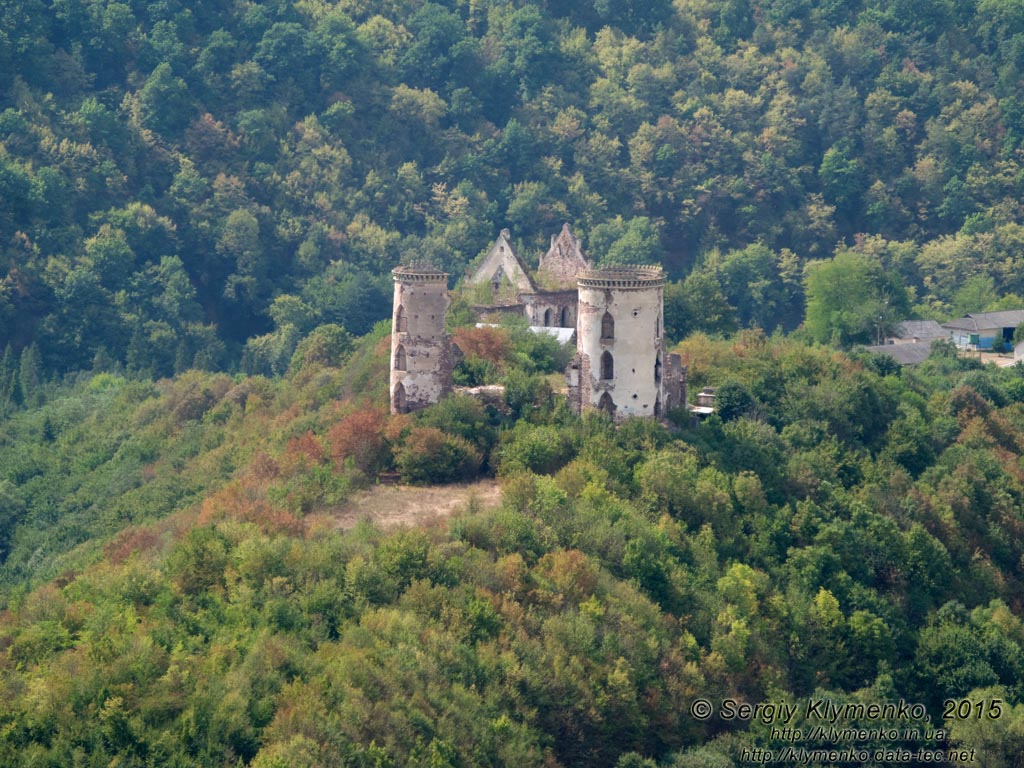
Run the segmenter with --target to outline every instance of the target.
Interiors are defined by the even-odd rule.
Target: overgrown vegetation
[[[10,603],[0,623],[3,764],[250,765],[734,765],[744,747],[773,745],[766,727],[689,717],[694,697],[756,701],[828,696],[838,702],[921,701],[937,725],[944,698],[994,696],[1007,702],[1006,716],[984,728],[958,722],[953,735],[997,766],[1019,753],[1024,647],[1021,595],[1024,375],[938,354],[916,370],[889,371],[885,364],[750,331],[724,342],[697,335],[680,345],[694,382],[728,381],[730,409],[696,427],[572,417],[549,388],[517,405],[456,395],[414,416],[387,416],[383,390],[364,400],[361,381],[384,381],[388,338],[381,332],[358,341],[339,368],[309,357],[278,380],[193,373],[157,387],[98,373],[6,421],[3,490],[9,540],[3,584]],[[345,534],[330,524],[330,511],[381,472],[396,471],[412,482],[444,482],[496,471],[503,487],[501,507],[484,512],[470,507],[445,525],[386,533],[365,524]],[[516,360],[525,336],[511,335],[506,360]],[[509,377],[532,377],[513,365]]]
[[[0,669],[0,764],[15,766],[612,766],[616,768],[719,768],[740,764],[743,748],[783,746],[763,724],[690,717],[693,700],[922,702],[937,727],[946,697],[1006,702],[1000,719],[953,721],[946,742],[975,749],[978,766],[1014,766],[1024,751],[1024,474],[1024,368],[987,369],[940,343],[918,369],[832,350],[874,338],[892,321],[1022,305],[1022,6],[1001,0],[812,2],[808,0],[551,3],[206,3],[25,0],[0,4]],[[505,385],[482,400],[456,395],[412,417],[386,413],[390,268],[420,258],[458,274],[508,225],[528,262],[567,219],[600,263],[660,262],[670,271],[664,328],[689,366],[691,389],[718,384],[719,413],[699,426],[572,417],[557,391],[567,350],[519,325],[472,329],[468,298],[456,299],[448,320],[463,352],[458,383]],[[338,530],[331,517],[355,491],[384,479],[443,484],[484,475],[500,478],[502,504],[411,531]]]

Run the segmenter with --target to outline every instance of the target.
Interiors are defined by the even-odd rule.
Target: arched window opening
[[[614,402],[608,392],[604,392],[598,402],[598,409],[610,416],[614,416],[616,409]]]
[[[398,309],[395,316],[395,324],[394,322],[395,331],[401,333],[408,332],[408,319],[403,305],[399,305]]]
[[[395,370],[402,371],[407,370],[407,366],[406,353],[403,345],[399,345],[395,352],[395,360],[394,364]]]
[[[610,352],[606,351],[602,354],[600,367],[602,380],[610,380],[614,378],[614,365],[613,358]]]
[[[662,366],[661,361],[659,356],[656,360],[654,371],[654,380],[656,384],[660,384],[662,377]]]
[[[606,311],[603,316],[601,326],[601,340],[610,340],[614,339],[614,320],[610,313]]]
[[[550,307],[544,311],[544,326],[547,327],[551,325],[552,313]]]
[[[656,398],[654,406],[654,417],[661,417],[661,405],[660,394]]]
[[[395,411],[398,413],[406,413],[408,409],[406,392],[402,383],[399,383],[395,389],[394,394],[394,399]]]
[[[658,338],[661,336],[661,327],[660,323],[661,319],[659,314],[656,318],[656,322],[655,337]]]
[[[559,326],[564,328],[569,327],[568,318],[568,309],[564,307],[561,310],[560,315]]]

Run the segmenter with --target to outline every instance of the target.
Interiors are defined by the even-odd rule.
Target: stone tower
[[[448,291],[448,274],[429,266],[416,265],[398,267],[392,271],[394,283],[393,318],[390,376],[390,404],[392,413],[405,413],[417,410],[437,402],[452,390],[452,344],[445,330],[445,315],[450,302]]]
[[[666,277],[659,266],[624,266],[583,272],[578,278],[577,354],[567,372],[570,404],[579,414],[591,409],[602,410],[617,420],[631,416],[662,417],[670,404],[665,401],[671,389],[668,385],[663,335],[663,294]]]

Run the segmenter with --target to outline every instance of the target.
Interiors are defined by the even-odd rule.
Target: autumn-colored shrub
[[[371,407],[350,414],[333,426],[327,434],[327,441],[330,447],[331,457],[337,466],[341,467],[347,460],[351,460],[356,468],[369,475],[375,474],[385,467],[389,459],[389,448],[384,435],[384,429],[387,416],[383,408]]]
[[[577,550],[565,550],[548,553],[542,557],[533,572],[534,578],[538,585],[538,593],[547,592],[549,597],[553,596],[559,603],[563,598],[578,603],[593,594],[597,587],[599,570],[595,563],[585,554]]]
[[[387,419],[384,429],[384,437],[391,445],[396,445],[402,442],[409,433],[413,425],[413,418],[408,414],[392,414]]]
[[[299,470],[319,465],[324,457],[324,449],[319,440],[309,429],[305,434],[289,439],[284,455],[280,462],[281,468],[287,476]]]
[[[229,377],[222,375],[213,376],[199,371],[187,371],[175,380],[168,394],[168,405],[174,416],[175,422],[180,425],[188,421],[199,419],[225,395],[232,388],[232,382]]]
[[[265,452],[259,452],[249,465],[249,476],[256,480],[266,480],[276,478],[280,473],[280,468],[277,462]]]
[[[502,328],[488,327],[466,327],[456,329],[453,334],[453,340],[466,357],[482,359],[500,367],[510,360],[513,352],[512,342],[508,331]]]
[[[141,527],[133,526],[122,530],[110,541],[103,548],[105,558],[116,565],[122,563],[135,552],[144,552],[156,549],[161,544],[161,533],[154,524]]]
[[[953,413],[963,425],[976,416],[986,417],[991,411],[991,405],[975,390],[967,386],[959,386],[951,392],[949,397],[950,407]]]
[[[254,485],[249,481],[231,483],[205,499],[201,504],[199,517],[197,521],[199,525],[211,525],[224,520],[236,520],[253,523],[266,533],[282,533],[297,537],[305,532],[305,523],[284,503],[285,499],[268,498],[269,494],[263,489]],[[286,497],[288,493],[281,492],[281,496]],[[319,471],[326,471],[325,467]]]
[[[303,455],[312,462],[319,463],[323,457],[323,447],[311,430],[297,438],[292,438],[288,444],[288,451],[290,454]]]

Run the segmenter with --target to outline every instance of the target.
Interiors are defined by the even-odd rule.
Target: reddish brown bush
[[[238,482],[233,482],[205,499],[201,505],[201,510],[197,522],[198,526],[208,526],[225,519],[231,519],[253,523],[266,534],[283,533],[295,536],[303,535],[305,531],[305,523],[290,512],[277,506],[262,496],[258,489],[244,486]]]
[[[285,451],[284,464],[289,467],[300,466],[304,464],[308,466],[319,464],[324,457],[323,447],[318,439],[310,429],[305,434],[289,440]]]
[[[262,451],[255,456],[250,465],[250,477],[257,481],[274,479],[280,475],[280,468],[277,462],[270,456],[266,453]]]
[[[499,367],[503,366],[511,357],[513,350],[512,342],[507,331],[502,328],[483,327],[479,328],[458,328],[453,335],[453,339],[467,358],[479,358],[490,362]]]
[[[146,552],[154,550],[162,545],[162,532],[152,525],[141,527],[130,527],[122,530],[103,546],[103,550],[106,559],[115,564],[121,564],[129,558],[134,552]]]
[[[384,435],[384,431],[387,415],[382,408],[372,407],[349,414],[328,431],[327,439],[333,460],[338,467],[343,466],[346,461],[351,459],[356,467],[369,475],[375,474],[385,467],[389,458],[389,449]]]

